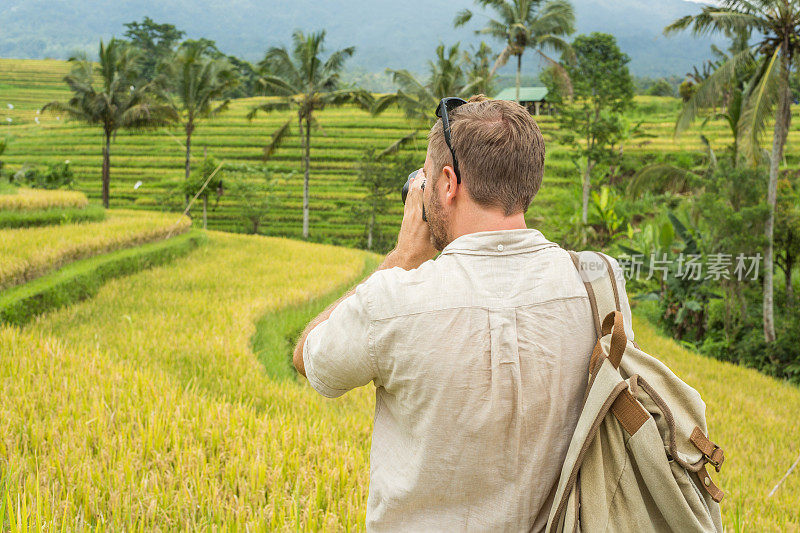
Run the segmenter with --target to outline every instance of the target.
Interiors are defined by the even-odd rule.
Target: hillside
[[[69,160],[76,174],[78,188],[95,200],[100,195],[101,135],[99,129],[89,128],[53,115],[36,115],[36,110],[52,99],[66,100],[70,94],[61,80],[69,65],[60,61],[18,60],[0,59],[0,136],[12,137],[4,159],[12,170],[27,164],[39,165]],[[312,139],[311,210],[311,239],[341,244],[358,245],[364,232],[364,221],[353,218],[351,209],[365,194],[355,181],[354,165],[367,147],[383,148],[410,131],[407,121],[397,109],[375,118],[355,108],[328,109],[318,114],[320,127]],[[143,133],[120,132],[112,146],[111,206],[152,209],[163,204],[164,194],[183,179],[182,133],[177,129]],[[277,113],[248,122],[244,117],[256,99],[232,101],[231,110],[213,120],[201,122],[193,139],[195,161],[201,159],[204,147],[219,160],[232,163],[259,163],[266,140],[288,115]],[[528,222],[544,231],[547,236],[558,241],[569,231],[571,214],[578,205],[578,186],[580,175],[569,151],[552,140],[555,126],[551,117],[537,117],[547,142],[545,177],[541,191],[528,212]],[[642,122],[641,129],[649,136],[630,140],[624,149],[644,162],[683,151],[695,151],[699,161],[703,149],[695,130],[677,139],[672,137],[674,119],[681,103],[675,98],[639,97],[632,122]],[[301,236],[302,175],[300,143],[295,131],[269,163],[280,183],[262,231],[269,235]],[[225,195],[209,218],[212,229],[242,230],[238,200]],[[717,150],[730,143],[729,131],[722,121],[711,121],[703,131]],[[794,119],[787,147],[787,160],[794,165],[800,157],[800,121]],[[399,227],[401,208],[399,194],[393,212],[383,218],[390,232]],[[407,150],[424,161],[425,134],[419,133],[417,146]],[[142,181],[141,187],[134,189],[136,182]]]
[[[0,327],[0,458],[6,481],[0,486],[0,512],[12,529],[123,529],[348,530],[363,528],[367,493],[369,447],[374,395],[370,385],[332,402],[321,397],[305,384],[280,376],[289,363],[288,352],[266,364],[251,351],[257,319],[267,313],[270,319],[257,327],[273,329],[274,335],[292,339],[298,324],[322,309],[322,300],[306,308],[299,320],[286,318],[292,304],[305,302],[357,278],[379,258],[362,252],[287,240],[209,232],[209,243],[169,265],[109,282],[93,299],[45,315],[24,329]],[[800,476],[791,475],[771,499],[766,496],[798,455],[800,390],[752,371],[699,356],[658,335],[647,323],[636,319],[637,340],[700,391],[707,403],[711,435],[725,448],[726,462],[715,478],[727,494],[722,506],[726,528],[731,531],[786,531],[800,528],[796,503],[800,495]]]
[[[6,0],[0,8],[0,57],[67,59],[77,48],[95,55],[97,40],[125,34],[123,24],[149,16],[158,22],[168,22],[187,32],[189,38],[205,37],[216,41],[223,51],[252,60],[261,59],[268,46],[287,43],[294,28],[309,30],[327,29],[330,47],[356,46],[358,52],[348,65],[380,73],[387,67],[423,71],[439,40],[449,44],[459,41],[466,45],[480,42],[472,31],[480,28],[481,18],[464,28],[453,29],[452,20],[458,10],[477,7],[473,0],[412,0],[400,3],[383,0],[301,0],[277,6],[275,2],[202,0],[191,2],[126,1],[110,3],[99,0]],[[687,34],[678,39],[662,37],[663,27],[680,17],[700,10],[698,3],[681,0],[574,0],[578,33],[601,31],[616,35],[623,50],[632,57],[631,67],[635,74],[648,76],[681,75],[710,56],[709,45],[718,41],[708,38],[695,39]],[[538,71],[540,64],[533,54],[528,55],[524,68],[531,73]],[[417,39],[418,35],[432,36],[427,39]],[[501,43],[489,43],[499,50]]]

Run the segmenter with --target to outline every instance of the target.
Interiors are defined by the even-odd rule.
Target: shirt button
[[[503,251],[504,249],[504,248],[503,244],[498,244],[497,246],[497,250],[499,251]]]

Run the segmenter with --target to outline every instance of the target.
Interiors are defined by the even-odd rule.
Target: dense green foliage
[[[155,86],[142,80],[138,67],[144,52],[122,41],[113,39],[106,44],[101,41],[99,47],[99,61],[97,66],[85,56],[70,57],[71,71],[64,79],[71,91],[71,98],[67,101],[52,101],[43,105],[41,110],[64,114],[86,124],[101,128],[104,136],[102,177],[102,201],[104,207],[109,208],[110,174],[110,147],[112,138],[121,130],[150,128],[164,125],[169,118],[170,107],[154,103],[151,97]],[[101,82],[95,87],[95,73]]]
[[[420,168],[419,161],[412,156],[404,155],[379,158],[374,150],[367,150],[359,162],[357,168],[357,179],[366,191],[363,203],[353,207],[353,215],[355,219],[364,221],[364,240],[359,243],[360,247],[385,253],[393,247],[397,239],[396,231],[386,229],[380,221],[382,217],[386,215],[401,197],[400,192],[405,184],[411,172]]]
[[[559,105],[558,118],[562,142],[570,146],[581,161],[579,165],[583,178],[581,223],[587,224],[593,177],[597,175],[601,165],[607,168],[617,162],[619,153],[617,147],[631,132],[624,114],[632,107],[634,92],[633,81],[628,69],[629,57],[620,51],[613,35],[593,33],[576,37],[571,46],[574,57],[566,62],[565,69],[571,82],[571,99],[564,84],[559,82],[557,69],[552,70],[549,89],[553,94],[552,100]]]
[[[0,294],[0,323],[23,325],[44,312],[66,306],[81,300],[92,297],[108,280],[166,263],[186,254],[204,241],[204,235],[196,230],[166,240],[117,251],[80,261],[73,262],[57,271],[28,283],[5,291]]]
[[[281,110],[292,110],[296,115],[298,131],[301,142],[304,175],[303,186],[303,222],[302,235],[304,239],[309,239],[310,209],[310,154],[312,139],[312,128],[319,128],[315,114],[327,108],[341,106],[348,103],[355,103],[365,109],[370,108],[373,102],[372,96],[360,88],[343,88],[340,79],[345,61],[353,55],[355,48],[349,47],[334,51],[323,58],[326,51],[324,43],[326,31],[306,34],[297,29],[292,36],[292,46],[290,50],[284,47],[271,47],[260,64],[269,73],[259,80],[265,86],[281,96],[281,100],[263,102],[253,107],[248,115],[251,120],[260,112],[269,113]],[[268,158],[283,143],[295,120],[290,116],[272,135],[264,150],[264,157]]]
[[[390,108],[376,118],[351,106],[338,109],[326,109],[316,115],[320,130],[311,149],[310,204],[310,239],[354,246],[363,238],[365,221],[353,218],[352,208],[361,204],[364,194],[354,171],[366,148],[381,150],[409,133],[413,126],[399,109]],[[75,176],[75,187],[96,201],[100,196],[100,131],[53,116],[40,117],[41,124],[35,124],[36,111],[44,102],[69,95],[61,79],[70,69],[65,62],[0,60],[0,84],[9,88],[5,97],[15,104],[13,125],[6,129],[14,137],[3,157],[10,173],[27,164],[59,163],[68,157]],[[121,132],[117,135],[111,192],[111,206],[152,209],[167,205],[164,199],[183,179],[184,151],[178,130],[164,129],[153,132]],[[680,99],[637,96],[628,120],[648,135],[625,143],[624,156],[615,178],[623,187],[633,174],[648,164],[663,162],[689,168],[703,164],[705,148],[695,132],[673,140],[674,121],[681,108]],[[528,224],[541,229],[549,238],[559,241],[574,233],[571,218],[580,207],[579,177],[571,150],[559,142],[556,118],[544,115],[536,117],[548,145],[543,186],[527,214]],[[243,164],[254,166],[263,158],[263,147],[272,133],[290,118],[289,111],[277,111],[251,122],[245,120],[249,109],[264,98],[233,100],[227,113],[202,125],[193,142],[199,151],[206,146],[227,170]],[[259,231],[267,235],[302,236],[302,194],[303,186],[301,142],[295,130],[290,132],[267,164],[277,182],[271,204]],[[240,199],[232,193],[223,195],[217,208],[209,213],[209,228],[243,231]],[[731,143],[730,129],[724,120],[714,118],[703,126],[703,133],[718,151]],[[424,161],[425,131],[421,131],[400,152],[416,157],[420,167]],[[389,232],[398,230],[403,210],[399,199],[380,220]],[[643,215],[655,206],[652,201],[623,200],[626,217]],[[792,130],[786,157],[789,167],[798,165],[800,135]],[[259,171],[244,180],[264,181]],[[601,186],[607,179],[601,177],[596,183]],[[173,209],[183,209],[179,202]]]
[[[11,177],[14,183],[20,185],[38,189],[47,189],[51,190],[65,188],[72,188],[74,181],[74,174],[71,169],[68,160],[61,163],[50,164],[45,171],[34,167],[24,167],[17,172]]]

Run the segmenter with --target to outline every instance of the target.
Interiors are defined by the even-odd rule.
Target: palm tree
[[[465,70],[469,86],[474,92],[479,94],[490,95],[494,94],[494,82],[493,84],[494,73],[491,67],[493,52],[490,46],[483,41],[481,41],[480,45],[471,51],[464,51]]]
[[[112,38],[106,46],[101,40],[99,48],[99,62],[96,66],[84,56],[75,56],[68,59],[72,64],[71,72],[63,78],[74,95],[66,102],[53,101],[42,107],[41,111],[59,112],[90,125],[98,125],[102,127],[104,135],[102,178],[102,201],[105,208],[109,207],[110,173],[110,142],[119,130],[130,129],[134,130],[158,127],[167,124],[174,116],[168,107],[154,102],[154,87],[149,83],[139,83],[138,63],[142,53],[123,41]],[[95,72],[99,75],[101,83],[99,89],[93,86]]]
[[[461,52],[458,44],[448,47],[440,43],[436,50],[436,59],[429,62],[429,78],[423,82],[407,70],[386,70],[393,75],[393,82],[401,88],[395,93],[387,94],[377,100],[372,110],[374,115],[380,114],[393,105],[399,106],[414,125],[414,129],[381,152],[378,157],[394,152],[401,146],[416,138],[418,131],[431,128],[436,120],[434,111],[442,97],[453,96],[468,97],[479,84],[483,83],[483,79],[479,77],[467,84],[464,69],[464,56]]]
[[[485,27],[475,33],[489,35],[505,43],[505,48],[498,57],[492,72],[506,63],[511,56],[517,57],[516,79],[516,99],[518,103],[521,78],[522,56],[527,47],[533,49],[551,65],[558,66],[557,62],[544,53],[542,49],[549,49],[569,56],[571,47],[563,37],[571,35],[574,31],[575,19],[573,7],[569,0],[479,0],[475,0],[480,7],[494,9],[498,18],[490,18]],[[468,9],[462,9],[455,18],[454,24],[457,28],[472,20],[473,12]]]
[[[165,100],[182,126],[186,135],[185,154],[185,182],[189,183],[191,171],[191,137],[196,128],[197,119],[213,117],[228,108],[230,99],[220,100],[226,92],[236,87],[238,83],[238,77],[233,67],[227,61],[209,58],[206,53],[207,45],[201,41],[192,41],[182,45],[170,60],[159,65],[159,76],[158,80],[161,95]],[[188,194],[185,201],[188,203]]]
[[[318,125],[314,113],[330,106],[338,106],[348,103],[354,103],[365,109],[370,109],[372,102],[372,96],[362,89],[340,89],[340,74],[345,61],[353,55],[355,48],[349,47],[333,52],[323,62],[325,31],[305,35],[302,31],[298,30],[293,33],[293,47],[290,52],[284,47],[271,47],[259,66],[270,73],[260,79],[261,84],[281,96],[281,100],[269,100],[254,107],[248,114],[248,119],[253,119],[259,111],[268,112],[291,109],[295,110],[303,152],[304,176],[303,207],[303,238],[307,239],[309,235],[309,191],[311,128]],[[290,118],[273,133],[270,141],[264,148],[264,157],[268,158],[283,141],[289,131],[294,118]]]
[[[718,5],[706,5],[698,15],[687,16],[677,20],[665,29],[666,34],[690,28],[696,35],[718,32],[731,33],[747,32],[758,37],[752,47],[760,56],[755,69],[737,127],[739,148],[751,164],[757,164],[761,151],[760,139],[769,121],[769,115],[774,111],[772,147],[769,157],[769,175],[767,201],[769,209],[765,232],[767,239],[764,267],[763,327],[766,342],[774,342],[775,336],[773,290],[775,209],[779,168],[787,138],[791,117],[791,89],[789,83],[793,61],[800,53],[800,40],[797,35],[800,24],[800,3],[795,0],[721,0]],[[731,57],[698,88],[696,106],[709,101],[712,93],[730,80],[746,65],[752,51],[748,48]]]

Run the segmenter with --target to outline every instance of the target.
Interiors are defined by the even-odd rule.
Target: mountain
[[[327,29],[329,49],[355,45],[358,51],[349,66],[375,72],[391,67],[423,71],[438,42],[472,44],[480,41],[474,34],[486,17],[476,16],[470,26],[455,30],[451,24],[457,11],[465,7],[481,12],[471,0],[406,0],[401,2],[381,0],[295,0],[290,3],[270,0],[114,0],[3,0],[0,11],[0,57],[37,58],[67,58],[78,49],[96,54],[98,39],[124,35],[124,23],[149,17],[160,23],[168,22],[185,31],[190,38],[204,37],[216,41],[221,51],[257,61],[269,46],[288,43],[293,29],[315,30]],[[573,0],[576,9],[578,33],[600,31],[614,34],[623,50],[631,56],[631,71],[640,76],[682,75],[693,66],[708,58],[711,39],[696,39],[685,33],[665,39],[662,29],[678,17],[699,11],[699,4],[682,0]],[[540,61],[529,53],[522,69],[531,74],[539,69]],[[499,42],[489,42],[497,51],[502,47]]]

